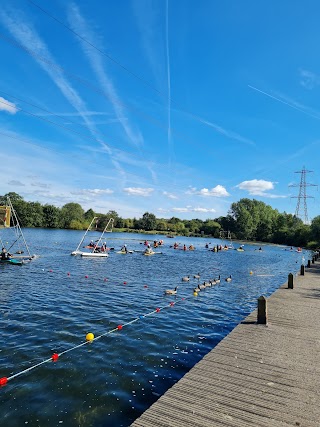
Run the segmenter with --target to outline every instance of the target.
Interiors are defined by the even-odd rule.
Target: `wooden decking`
[[[257,317],[256,311],[250,315],[170,389],[139,418],[131,425],[135,427],[213,427],[217,426],[232,427],[320,427],[320,264],[317,260],[311,267],[306,269],[305,275],[294,277],[294,289],[287,289],[286,283],[268,299],[268,326],[255,324]]]

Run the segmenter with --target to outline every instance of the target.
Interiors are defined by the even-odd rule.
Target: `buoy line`
[[[86,336],[86,341],[83,342],[59,353],[53,353],[51,357],[44,360],[36,364],[14,374],[10,376],[0,378],[0,387],[6,385],[10,381],[46,363],[51,362],[57,362],[60,356],[72,351],[99,339],[114,332],[122,330],[124,326],[125,327],[153,314],[158,313],[162,310],[168,308],[173,307],[177,302],[171,302],[164,306],[158,307],[154,310],[150,312],[140,316],[124,324],[120,324],[116,327],[96,337],[95,337],[93,333],[88,333]],[[187,299],[184,297],[179,301],[184,301]]]

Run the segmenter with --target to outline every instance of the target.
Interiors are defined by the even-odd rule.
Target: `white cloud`
[[[221,186],[222,185],[217,185],[217,186],[213,188],[210,190],[206,188],[200,189],[202,190],[197,190],[196,188],[192,187],[185,193],[189,194],[193,194],[208,197],[226,197],[230,196],[225,187]]]
[[[9,101],[2,97],[0,97],[0,111],[5,111],[11,114],[15,114],[18,110],[18,109],[15,104]]]
[[[163,191],[163,195],[170,199],[177,199],[179,198],[175,195],[166,191]]]
[[[242,190],[244,190],[248,191],[250,195],[261,196],[271,198],[285,198],[288,196],[277,195],[271,194],[266,192],[274,189],[274,183],[270,181],[260,180],[255,179],[248,181],[244,181],[237,185],[236,187]]]
[[[71,194],[78,195],[82,195],[87,196],[91,195],[92,196],[96,196],[106,194],[113,194],[114,191],[110,189],[80,189],[82,190],[72,191]]]
[[[154,190],[155,189],[149,188],[131,187],[127,187],[122,190],[128,194],[128,195],[139,196],[147,197],[151,195]]]
[[[175,212],[185,213],[186,212],[196,212],[201,213],[216,212],[215,209],[211,208],[212,209],[208,208],[194,207],[189,206],[185,207],[182,207],[172,208],[172,211]]]
[[[242,190],[244,190],[248,191],[250,195],[263,195],[266,191],[274,189],[274,187],[273,182],[262,180],[253,179],[255,180],[245,181],[244,181],[237,185],[236,187]]]
[[[199,208],[193,208],[193,210],[191,211],[196,212],[206,213],[209,212],[216,212],[215,209],[212,208],[212,209],[197,207]]]

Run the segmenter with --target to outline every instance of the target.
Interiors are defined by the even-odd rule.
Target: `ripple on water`
[[[293,253],[274,246],[266,246],[263,252],[254,251],[254,246],[246,245],[246,252],[229,251],[216,254],[205,250],[203,239],[179,237],[180,243],[193,244],[198,248],[193,252],[173,251],[168,240],[161,250],[164,254],[146,258],[139,253],[123,256],[111,252],[108,259],[93,260],[70,256],[81,237],[81,233],[69,230],[27,230],[27,240],[32,244],[32,251],[41,254],[39,258],[21,267],[2,268],[0,326],[2,338],[0,348],[1,376],[8,376],[50,357],[53,352],[60,352],[84,342],[87,333],[92,332],[97,336],[137,318],[138,320],[118,331],[63,355],[57,363],[48,363],[13,380],[0,391],[0,407],[6,427],[28,424],[51,426],[61,425],[74,426],[127,426],[230,332],[243,318],[255,308],[257,296],[269,295],[286,281],[288,272],[295,272],[301,263],[301,254]],[[125,242],[133,249],[142,250],[143,235],[119,234],[112,238],[109,245],[117,249]],[[199,273],[203,281],[221,275],[221,283],[200,293],[197,297],[193,297],[193,289],[199,282],[192,276]],[[164,290],[178,286],[178,295],[164,297]],[[190,282],[182,282],[180,278],[190,274]],[[231,274],[232,282],[228,283],[223,280]],[[157,307],[161,308],[160,312],[150,315]],[[212,239],[212,244],[219,242]]]

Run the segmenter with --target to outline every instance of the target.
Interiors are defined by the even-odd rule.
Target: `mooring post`
[[[290,273],[288,275],[288,289],[293,289],[293,275],[294,274]]]
[[[312,264],[316,263],[315,262],[315,257],[313,255],[312,260]]]
[[[307,267],[310,268],[311,264],[310,258],[307,263]]]
[[[301,265],[300,271],[300,275],[304,275],[305,273],[305,266],[303,265]]]
[[[258,304],[257,323],[260,324],[267,324],[267,301],[266,297],[262,296],[261,295],[258,299]]]

